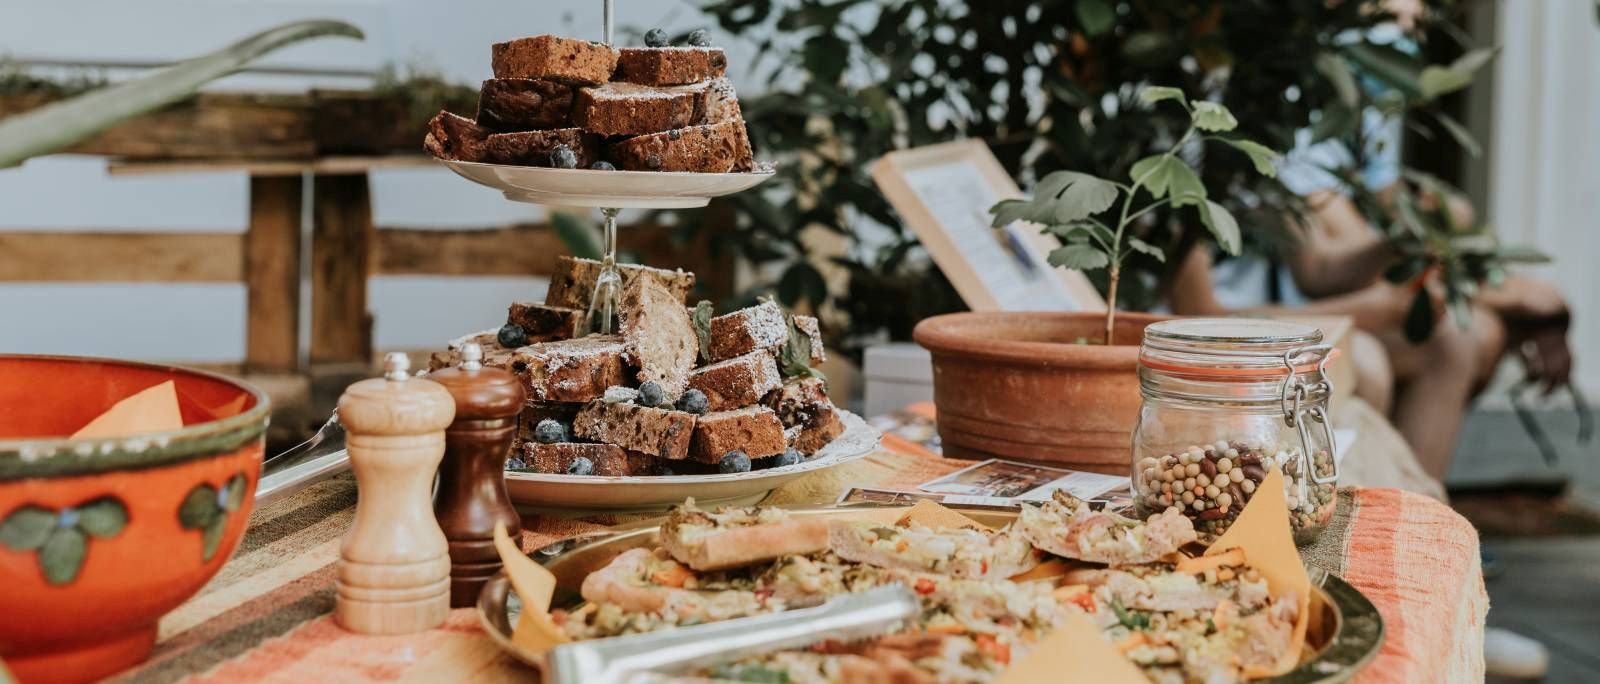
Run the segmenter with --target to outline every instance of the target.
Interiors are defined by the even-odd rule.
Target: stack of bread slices
[[[424,145],[435,157],[451,160],[545,167],[717,173],[751,171],[753,164],[750,144],[735,92],[724,75],[728,58],[720,48],[685,46],[615,48],[605,44],[543,34],[492,45],[493,79],[483,81],[475,120],[442,111],[430,121]]]
[[[579,337],[601,263],[586,259],[561,256],[544,303],[513,302],[505,327],[462,337],[430,359],[431,370],[456,364],[462,346],[473,341],[484,349],[484,364],[512,371],[523,381],[529,400],[520,415],[518,441],[510,466],[542,472],[617,476],[728,473],[797,463],[820,450],[845,430],[816,367],[826,358],[816,318],[788,313],[771,301],[714,317],[708,303],[687,307],[687,297],[695,282],[692,272],[619,264],[624,283],[614,334]]]

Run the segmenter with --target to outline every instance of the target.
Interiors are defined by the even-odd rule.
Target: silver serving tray
[[[1384,621],[1373,604],[1362,593],[1341,578],[1320,570],[1311,570],[1313,614],[1321,618],[1308,627],[1306,651],[1298,668],[1269,681],[1281,684],[1318,684],[1348,681],[1375,658],[1384,640]],[[557,577],[557,590],[551,608],[573,608],[583,601],[577,592],[584,578],[627,550],[657,544],[658,519],[630,525],[615,531],[558,542],[529,555],[546,566]],[[520,650],[511,640],[512,628],[520,614],[520,603],[503,571],[484,585],[477,604],[480,620],[492,640],[518,660],[537,669],[544,666],[540,655]],[[996,527],[1011,523],[1017,512],[952,507],[975,520]],[[789,508],[794,515],[842,515],[861,510],[861,505]],[[904,510],[908,506],[890,506]]]
[[[447,160],[437,160],[461,176],[476,183],[501,191],[507,200],[551,205],[608,208],[691,208],[704,206],[713,198],[744,191],[775,176],[770,167],[749,172],[729,173],[699,173],[545,168]]]
[[[851,462],[876,451],[880,445],[882,434],[857,415],[840,409],[839,413],[845,429],[839,437],[802,463],[790,466],[753,470],[747,473],[658,476],[581,476],[558,474],[506,472],[506,484],[509,494],[520,510],[535,512],[643,512],[661,510],[692,497],[705,506],[739,506],[756,504],[771,491],[802,476]]]

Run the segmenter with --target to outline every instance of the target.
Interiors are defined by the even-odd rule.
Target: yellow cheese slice
[[[122,400],[71,435],[71,439],[94,439],[115,438],[148,433],[171,432],[183,427],[174,382],[169,380],[145,389]]]
[[[503,523],[496,522],[494,533],[494,541],[505,570],[522,604],[522,612],[513,630],[512,641],[519,648],[531,654],[542,655],[557,645],[569,642],[570,638],[554,624],[548,611],[556,584],[556,577],[548,570],[522,553],[520,547],[510,539]]]
[[[1310,580],[1294,543],[1284,491],[1283,476],[1280,470],[1273,468],[1257,488],[1254,495],[1228,530],[1207,549],[1204,555],[1211,556],[1236,548],[1244,551],[1246,562],[1266,577],[1270,589],[1276,597],[1292,591],[1297,599],[1299,609],[1291,643],[1303,644],[1309,621]],[[1297,649],[1280,654],[1277,664],[1271,671],[1246,673],[1252,676],[1273,676],[1285,673],[1297,666],[1300,654]]]

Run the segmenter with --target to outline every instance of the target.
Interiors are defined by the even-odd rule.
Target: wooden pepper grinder
[[[461,348],[461,364],[428,375],[452,394],[456,406],[455,420],[446,431],[446,446],[433,510],[449,543],[452,607],[474,606],[484,583],[502,568],[492,535],[497,521],[503,523],[514,540],[520,534],[520,519],[505,489],[504,467],[517,429],[517,417],[527,394],[516,376],[501,369],[483,367],[481,345],[470,343]]]
[[[433,478],[444,453],[444,430],[454,418],[455,405],[450,393],[434,381],[409,377],[409,360],[403,353],[389,353],[385,359],[385,378],[359,381],[348,388],[338,402],[338,414],[347,431],[348,452],[358,483],[359,495],[354,523],[341,544],[341,561],[338,569],[335,618],[345,628],[363,634],[405,634],[433,628],[443,623],[449,613],[449,561],[446,540],[434,516],[430,503]]]

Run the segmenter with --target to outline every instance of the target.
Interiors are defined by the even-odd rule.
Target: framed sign
[[[993,229],[988,209],[1001,199],[1021,198],[1021,192],[982,140],[968,140],[888,153],[871,168],[874,181],[973,311],[1052,311],[1104,310],[1105,302],[1090,281],[1079,272],[1052,267],[1045,257],[1061,243],[1034,224],[1019,222]]]

